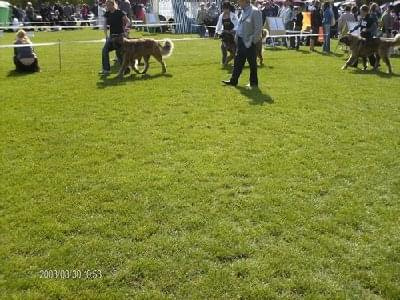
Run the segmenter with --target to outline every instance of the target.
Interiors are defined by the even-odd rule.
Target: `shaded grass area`
[[[99,78],[101,44],[62,44],[62,72],[58,72],[58,47],[37,47],[42,73],[19,76],[12,72],[11,50],[0,49],[0,135],[1,158],[0,197],[0,294],[7,298],[164,298],[348,298],[352,299],[373,298],[396,299],[400,293],[399,174],[400,119],[399,76],[354,70],[340,71],[346,56],[309,53],[305,47],[299,51],[265,50],[264,57],[266,65],[259,69],[260,91],[243,89],[249,77],[248,67],[244,70],[238,88],[224,87],[219,81],[229,77],[229,70],[220,67],[219,42],[214,40],[175,42],[175,52],[167,61],[168,75],[160,75],[161,66],[152,59],[148,76],[127,76],[121,82],[112,76],[106,79]],[[102,32],[90,30],[37,34],[34,42],[102,39]],[[102,279],[42,279],[40,270],[102,270]],[[394,72],[400,73],[400,60],[393,58]],[[0,41],[3,45],[13,40],[12,34],[7,34]]]

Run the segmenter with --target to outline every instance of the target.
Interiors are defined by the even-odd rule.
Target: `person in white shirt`
[[[347,24],[347,22],[356,22],[354,15],[351,12],[351,8],[350,6],[346,6],[345,8],[345,12],[339,17],[338,22],[338,32],[339,36],[348,32],[344,32],[344,31],[348,31]]]
[[[230,2],[224,2],[222,5],[223,12],[220,14],[216,28],[216,33],[220,36],[223,31],[231,33],[234,36],[237,29],[238,23],[238,18],[235,13],[232,12],[232,6]],[[222,59],[222,64],[226,63],[227,54],[227,50],[225,45],[223,41],[222,41],[221,45]]]

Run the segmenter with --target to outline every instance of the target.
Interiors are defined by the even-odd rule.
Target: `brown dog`
[[[349,58],[343,66],[342,69],[346,69],[348,66],[352,66],[358,59],[358,57],[363,57],[364,69],[366,68],[366,60],[365,58],[375,54],[380,57],[384,61],[388,68],[388,73],[391,74],[392,72],[391,64],[389,59],[390,57],[390,48],[395,47],[400,45],[400,34],[397,34],[394,39],[384,38],[375,38],[369,41],[363,38],[351,34],[347,34],[340,38],[339,42],[343,43],[350,47],[351,54]],[[379,60],[377,59],[374,67],[375,71],[378,67]]]
[[[132,66],[133,70],[139,74],[145,74],[148,69],[150,56],[153,56],[156,60],[160,62],[162,66],[162,73],[166,73],[166,65],[164,61],[163,62],[163,57],[167,57],[171,55],[173,50],[174,45],[171,40],[167,39],[164,40],[164,46],[159,42],[152,39],[128,39],[124,37],[116,37],[114,40],[115,43],[120,45],[121,47],[123,59],[121,67],[118,76],[122,78],[126,71],[129,66]],[[141,59],[143,57],[145,66],[142,72],[139,71],[137,67],[137,61]]]
[[[233,33],[227,31],[223,31],[220,37],[224,46],[229,54],[223,63],[225,66],[234,58],[236,51],[236,45],[235,38]],[[267,32],[264,28],[262,31],[262,35],[259,41],[255,46],[256,48],[256,54],[259,59],[260,65],[264,64],[263,63],[262,50],[262,40],[266,37],[267,33]]]

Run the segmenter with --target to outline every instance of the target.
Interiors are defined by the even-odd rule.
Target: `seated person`
[[[14,44],[16,45],[27,44],[27,47],[14,47],[14,63],[16,67],[16,72],[39,72],[40,70],[38,63],[37,55],[35,54],[31,45],[32,43],[24,30],[19,30],[16,35],[16,40]]]

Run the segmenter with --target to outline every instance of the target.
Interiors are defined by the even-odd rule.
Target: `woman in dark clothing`
[[[320,4],[317,0],[315,3],[315,8],[311,13],[311,24],[312,34],[317,34],[319,33],[319,29],[322,25],[322,14],[320,8]],[[316,42],[318,38],[317,36],[312,36],[310,39],[310,50],[313,51],[314,51],[314,47]]]
[[[238,19],[235,13],[234,14],[231,10],[232,5],[228,2],[224,2],[222,6],[224,11],[220,14],[216,28],[216,33],[220,36],[223,31],[232,33],[233,35],[237,28],[238,23]],[[222,58],[222,64],[226,63],[227,54],[227,50],[225,45],[223,41],[222,42],[221,46]]]
[[[29,38],[24,30],[18,30],[16,37],[15,45],[20,45],[25,44],[28,46],[20,47],[15,47],[14,50],[14,58],[13,58],[17,73],[18,72],[39,72],[40,70],[38,64],[38,60],[36,54],[35,54],[31,45],[32,44]]]
[[[294,27],[294,31],[302,31],[303,21],[303,16],[301,7],[295,7],[295,14]],[[300,42],[300,38],[298,35],[296,38],[296,45],[295,47],[297,51],[299,48]]]

